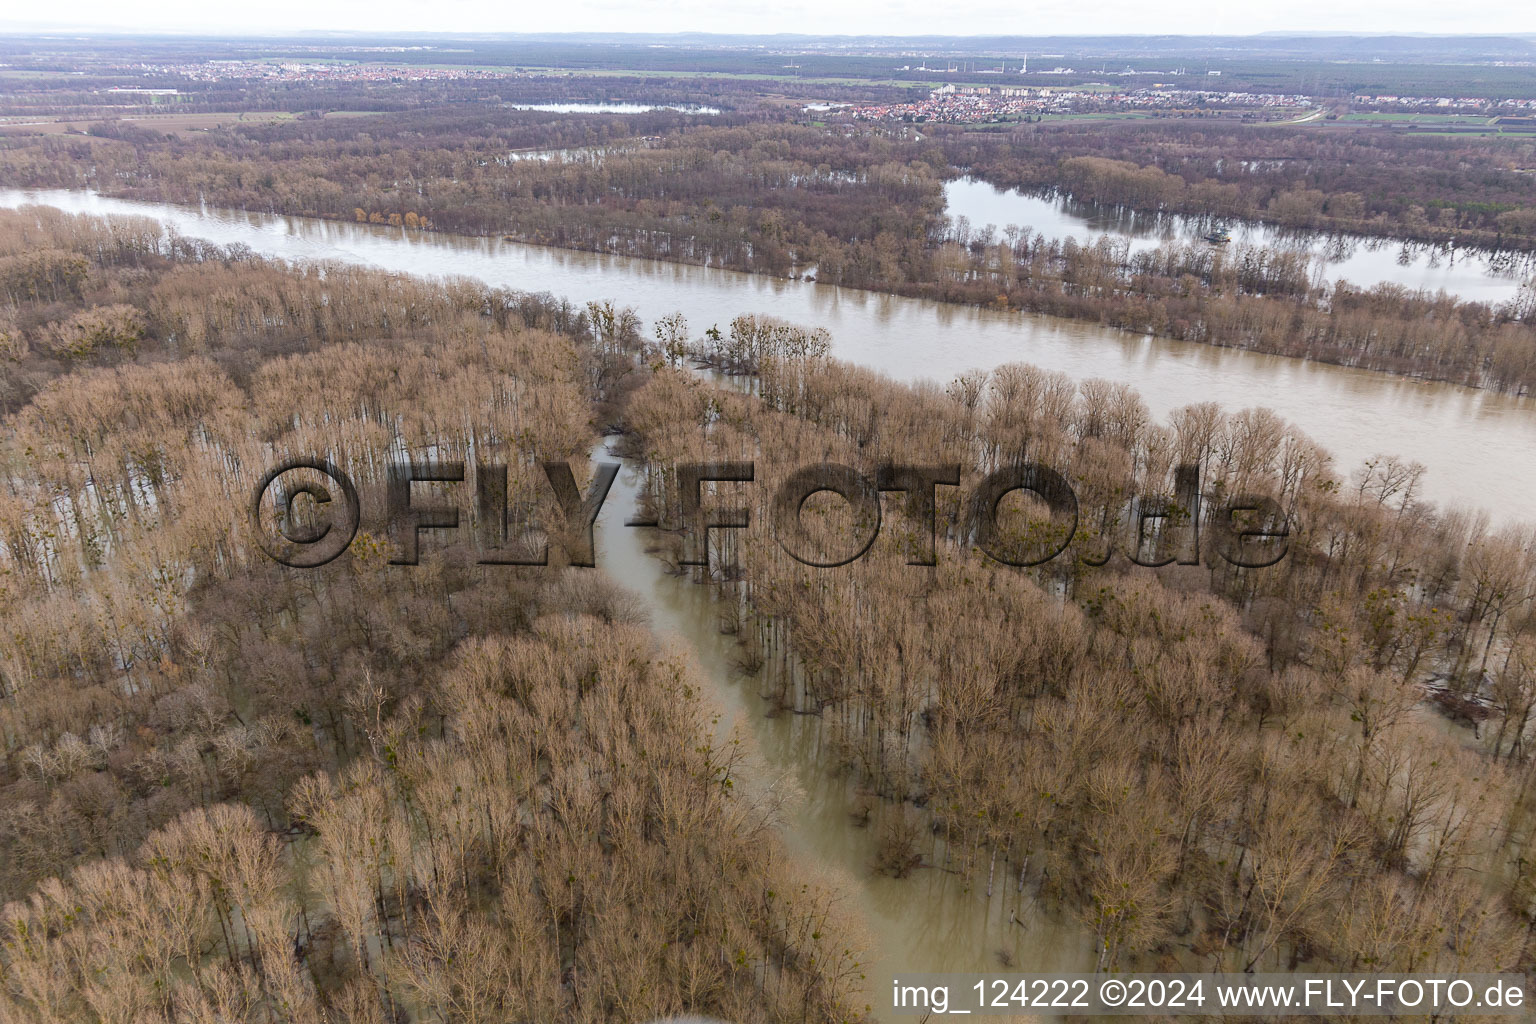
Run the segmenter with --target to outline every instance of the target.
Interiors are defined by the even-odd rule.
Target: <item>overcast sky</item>
[[[0,16],[0,29],[81,28],[102,30],[284,32],[299,30],[544,32],[556,31],[859,34],[1121,34],[1144,33],[1243,34],[1280,30],[1305,30],[1383,34],[1407,32],[1479,33],[1536,33],[1536,18],[1528,4],[1517,0],[1351,0],[1297,0],[1285,3],[1233,3],[1228,0],[1099,0],[1093,4],[1074,0],[931,2],[904,0],[567,0],[556,3],[506,0],[275,0],[211,3],[206,0],[164,0],[126,4],[118,0],[72,0],[55,15],[47,8],[14,0]]]

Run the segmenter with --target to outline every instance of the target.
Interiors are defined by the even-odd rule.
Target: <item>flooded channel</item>
[[[867,993],[880,1020],[892,977],[900,972],[1090,971],[1095,961],[1092,934],[1073,919],[1062,920],[1040,903],[1031,903],[1032,885],[1020,896],[1013,880],[998,876],[991,899],[987,897],[985,870],[963,874],[955,864],[927,864],[901,880],[874,872],[881,814],[892,813],[889,805],[878,807],[869,825],[857,826],[851,813],[861,797],[852,779],[830,767],[816,716],[769,714],[772,705],[759,695],[768,688],[760,675],[741,670],[736,640],[719,629],[720,611],[710,588],[667,573],[662,562],[645,550],[655,531],[622,525],[636,512],[643,471],[627,462],[614,484],[596,525],[597,562],[604,572],[640,597],[650,614],[652,628],[662,639],[677,638],[690,648],[710,685],[711,698],[721,712],[717,743],[739,733],[749,754],[743,787],[751,797],[781,806],[780,831],[790,852],[812,879],[837,886],[868,942]],[[590,453],[594,461],[618,461],[601,444]]]
[[[1033,234],[1091,242],[1105,235],[1126,242],[1132,252],[1167,244],[1201,242],[1204,235],[1218,228],[1230,232],[1231,244],[1304,252],[1310,257],[1314,283],[1346,280],[1361,288],[1392,282],[1413,290],[1444,291],[1467,300],[1497,304],[1511,300],[1536,272],[1536,254],[1515,252],[1497,252],[1358,235],[1290,231],[1277,226],[1225,218],[1203,218],[1142,212],[1126,208],[1079,202],[1059,193],[1037,194],[997,188],[986,182],[966,177],[945,184],[946,211],[953,222],[963,216],[973,234],[992,226],[999,240],[1010,225]]]

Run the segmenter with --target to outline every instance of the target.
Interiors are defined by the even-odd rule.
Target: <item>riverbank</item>
[[[1084,241],[1029,233],[1000,235],[988,226],[984,232],[954,228],[928,259],[933,278],[867,285],[868,290],[954,305],[1039,314],[1110,328],[1138,338],[1149,336],[1393,374],[1411,380],[1443,382],[1523,396],[1536,390],[1536,330],[1528,321],[1536,297],[1513,285],[1483,300],[1466,300],[1432,287],[1405,287],[1378,270],[1373,281],[1324,280],[1319,254],[1240,241],[1222,248],[1195,238],[1177,238],[1141,247],[1106,231]],[[607,246],[559,246],[609,255],[632,255],[617,237]],[[502,233],[503,240],[542,245],[555,244],[541,233]],[[818,260],[781,276],[794,281],[809,267],[822,276],[826,263]],[[709,266],[709,261],[663,257],[667,261]],[[1022,216],[1004,225],[1029,227]]]
[[[1346,281],[1364,290],[1386,282],[1399,285],[1410,291],[1446,292],[1463,301],[1481,302],[1495,307],[1517,298],[1522,287],[1536,275],[1536,253],[1517,250],[1484,249],[1444,242],[1423,242],[1388,236],[1279,227],[1265,222],[1218,215],[1208,210],[1193,215],[1081,201],[1058,190],[1027,192],[999,187],[979,178],[964,175],[946,181],[943,195],[952,236],[964,231],[966,242],[991,230],[992,237],[1006,237],[1011,229],[1056,239],[1074,238],[1082,245],[1091,245],[1103,236],[1125,244],[1130,255],[1166,244],[1204,243],[1212,232],[1225,232],[1232,250],[1245,246],[1306,258],[1308,283],[1314,286]]]

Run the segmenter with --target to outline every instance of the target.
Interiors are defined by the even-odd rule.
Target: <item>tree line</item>
[[[1125,242],[1102,238],[1094,244],[1045,237],[1011,225],[1000,234],[990,226],[976,232],[961,218],[946,231],[933,250],[930,279],[897,287],[904,294],[1095,321],[1128,332],[1314,360],[1525,394],[1536,385],[1536,294],[1527,289],[1504,303],[1475,302],[1386,282],[1365,289],[1345,282],[1316,282],[1311,262],[1305,254],[1247,245],[1216,247],[1201,243],[1170,243],[1132,253]]]
[[[693,126],[677,111],[621,118],[465,108],[376,123],[336,119],[188,141],[143,139],[128,129],[113,139],[48,136],[8,141],[0,153],[0,172],[8,181],[40,187],[97,187],[125,197],[194,202],[346,220],[402,223],[412,213],[435,229],[782,275],[824,259],[830,282],[866,286],[913,277],[929,229],[942,212],[940,163],[909,160],[900,141],[875,137],[847,139],[818,128],[771,123],[733,124],[727,114]],[[599,149],[540,160],[518,158],[518,150]]]

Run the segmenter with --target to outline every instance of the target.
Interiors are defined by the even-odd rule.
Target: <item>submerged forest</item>
[[[0,36],[0,1002],[0,1024],[862,1024],[891,1018],[891,976],[931,970],[1462,975],[1536,972],[1536,526],[1520,508],[1536,362],[1536,105],[1524,40],[1325,39],[1326,62],[1269,36],[1190,59],[1179,40],[1059,42],[1066,55],[949,54],[950,41],[779,42],[609,39],[593,39],[127,40]],[[64,213],[58,190],[158,203],[157,218]],[[177,232],[184,207],[222,210],[220,244]],[[1354,284],[1339,270],[1354,245],[1379,255]],[[1024,209],[1047,224],[972,223],[975,214]],[[1161,343],[1156,338],[1334,364],[1348,370]],[[334,542],[333,559],[306,567],[283,554]],[[833,353],[913,373],[901,381]]]
[[[1085,969],[1518,971],[1532,962],[1536,552],[1530,528],[1498,528],[1418,499],[1419,466],[1392,459],[1344,467],[1272,412],[1194,404],[1156,422],[1133,389],[1012,364],[940,385],[906,385],[828,358],[824,333],[745,313],[723,331],[697,332],[680,315],[648,326],[623,309],[333,266],[297,267],[163,234],[153,221],[72,217],[36,207],[0,215],[0,262],[13,304],[3,326],[5,662],[1,666],[0,993],[6,1018],[26,1021],[645,1020],[688,1011],[743,1021],[849,1021],[867,1016],[865,937],[835,889],[783,850],[773,807],[739,784],[754,754],[717,734],[708,688],[687,653],[657,636],[622,582],[570,563],[580,541],[551,528],[546,568],[480,564],[475,545],[507,528],[466,502],[462,544],[423,538],[420,566],[397,565],[401,532],[384,502],[386,466],[401,459],[505,463],[510,505],[559,521],[540,465],[567,461],[583,491],[600,431],[648,473],[655,555],[711,591],[718,628],[734,637],[760,712],[810,718],[846,781],[849,819],[879,832],[877,871],[900,877],[945,870],[964,880],[954,893],[1005,891],[1022,920],[1040,906],[1083,923]],[[771,496],[790,472],[824,462],[877,478],[886,464],[951,467],[960,486],[907,483],[862,558],[828,569],[793,560],[769,529]],[[359,483],[364,525],[339,559],[318,570],[286,569],[259,552],[244,510],[255,481],[281,458],[325,453]],[[1014,567],[998,543],[1057,546],[1060,516],[1017,491],[998,500],[996,535],[984,546],[968,499],[984,474],[1034,463],[1060,472],[1076,495],[1075,532],[1058,557],[1031,568]],[[754,485],[708,484],[704,511],[749,510],[748,530],[713,530],[708,567],[686,565],[680,465],[752,459]],[[1288,534],[1286,557],[1262,569],[1212,557],[1227,496],[1267,494]],[[839,497],[822,492],[799,509],[805,543],[842,553],[870,532]],[[1150,533],[1141,496],[1169,495]]]

